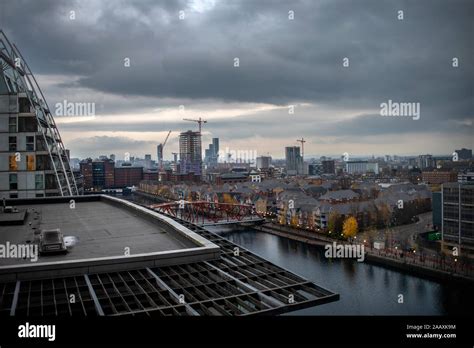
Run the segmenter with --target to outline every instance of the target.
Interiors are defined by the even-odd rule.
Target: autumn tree
[[[228,193],[224,193],[223,196],[223,202],[226,203],[235,203],[235,201],[234,197],[230,194]]]
[[[358,231],[358,224],[356,218],[352,216],[348,216],[345,220],[343,224],[343,233],[346,238],[350,238],[355,237]]]

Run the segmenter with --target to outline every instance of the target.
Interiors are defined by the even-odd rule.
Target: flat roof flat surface
[[[278,314],[339,300],[339,295],[317,285],[264,259],[201,227],[173,218],[198,234],[219,246],[222,252],[218,260],[193,262],[178,265],[144,268],[123,271],[95,273],[76,276],[5,282],[0,282],[0,316],[124,316],[200,316]],[[68,294],[76,294],[77,302],[70,303]],[[240,252],[236,256],[234,248],[239,248]]]
[[[115,256],[124,256],[127,247],[131,254],[136,254],[185,249],[197,247],[195,243],[181,236],[171,228],[162,223],[139,216],[133,211],[99,200],[101,201],[76,202],[75,208],[71,209],[69,203],[59,203],[28,205],[28,215],[25,224],[21,225],[0,226],[0,244],[5,245],[7,241],[11,244],[24,244],[28,241],[34,242],[35,236],[32,227],[39,225],[40,229],[52,229],[59,228],[65,237],[72,236],[77,238],[77,244],[72,247],[67,254],[46,255],[39,258],[37,263],[70,260],[74,260]],[[0,258],[0,266],[27,264],[33,263],[28,259],[8,258]],[[40,213],[35,221],[36,212]],[[28,222],[32,222],[31,227]]]
[[[82,256],[90,257],[92,252],[121,254],[126,241],[133,253],[134,248],[155,251],[168,245],[174,248],[187,246],[186,242],[181,241],[182,233],[204,249],[208,249],[212,257],[198,258],[192,256],[181,258],[179,263],[141,264],[122,262],[114,267],[96,268],[82,267],[72,274],[69,269],[45,273],[33,272],[30,277],[5,278],[0,281],[0,316],[153,316],[186,315],[194,316],[278,314],[339,300],[339,295],[307,280],[268,261],[208,230],[175,217],[160,214],[124,201],[101,196],[100,198],[76,197],[76,209],[71,210],[66,198],[45,199],[36,207],[28,203],[29,209],[40,208],[45,218],[41,223],[46,228],[53,228],[58,222],[62,224],[66,236],[81,228],[83,232],[79,243],[72,251],[79,250],[81,245],[87,244]],[[23,229],[9,230],[0,227],[1,238],[24,238],[33,235],[27,223]],[[70,294],[76,295],[76,301],[71,303]],[[69,267],[68,262],[56,262],[65,266]],[[21,264],[18,268],[34,269]],[[183,250],[188,253],[200,248]],[[182,253],[178,250],[169,254]],[[214,248],[220,250],[216,254]]]

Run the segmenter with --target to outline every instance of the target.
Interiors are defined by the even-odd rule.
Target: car
[[[57,229],[41,230],[40,234],[39,249],[40,254],[57,253],[64,253],[68,251],[64,242],[64,237],[59,228]]]

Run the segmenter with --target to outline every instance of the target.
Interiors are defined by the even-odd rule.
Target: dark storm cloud
[[[123,153],[127,152],[134,153],[141,153],[145,147],[156,146],[155,142],[145,141],[138,141],[125,137],[115,136],[111,137],[107,136],[95,136],[91,137],[78,139],[69,142],[69,146],[73,148],[75,153],[91,154],[104,153],[111,153],[116,152]]]
[[[7,0],[4,4],[4,27],[23,52],[37,73],[82,76],[78,81],[65,83],[65,89],[82,87],[119,96],[195,100],[261,102],[284,105],[300,102],[377,110],[380,104],[389,100],[421,103],[422,115],[418,123],[367,115],[347,121],[323,122],[306,117],[305,122],[291,127],[292,132],[314,129],[318,134],[346,136],[356,131],[359,135],[382,134],[398,132],[430,132],[441,129],[447,132],[472,132],[473,88],[473,34],[474,3],[470,1],[377,1],[289,1],[265,0],[218,1],[212,9],[200,13],[192,10],[188,1],[61,1],[57,0],[21,1]],[[240,117],[230,125],[223,119],[209,124],[209,130],[219,131],[222,136],[235,137],[256,134],[277,136],[289,131],[280,125],[292,124],[289,119],[274,112],[271,116],[282,121],[272,123],[266,115]],[[149,123],[123,126],[139,131],[149,129]],[[142,103],[128,104],[123,108],[141,110]],[[61,126],[79,130],[87,124],[70,124]],[[95,130],[106,130],[110,125],[94,123]],[[450,63],[453,57],[459,58],[459,68],[453,68]],[[126,69],[123,65],[125,56],[131,58],[131,67]],[[341,66],[344,56],[351,60],[348,69]],[[404,21],[397,20],[397,10],[404,10]],[[68,19],[70,10],[75,10],[77,19],[73,21]],[[240,68],[233,68],[234,57],[240,58]],[[187,18],[180,21],[177,14],[184,9]],[[295,20],[288,20],[288,10],[294,10]],[[109,107],[111,112],[119,112],[120,108]],[[112,130],[120,130],[121,125],[114,125]],[[459,122],[471,120],[462,127]]]

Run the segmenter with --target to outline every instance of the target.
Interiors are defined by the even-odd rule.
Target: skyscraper
[[[157,144],[157,162],[160,164],[163,160],[163,144],[159,144],[158,146]]]
[[[216,163],[217,161],[217,159],[219,151],[219,138],[213,138],[212,141],[213,146],[214,150],[214,154],[216,158]]]
[[[23,198],[53,196],[66,196],[78,194],[75,178],[70,167],[68,153],[64,146],[50,110],[33,74],[18,50],[9,41],[4,33],[0,31],[0,167],[0,198]]]
[[[188,174],[192,172],[195,175],[201,176],[202,172],[202,163],[201,140],[201,136],[200,132],[194,132],[189,130],[189,131],[181,133],[179,139],[180,166],[179,170],[180,174]]]
[[[205,163],[210,166],[216,166],[218,162],[219,152],[219,138],[213,138],[211,144],[209,144],[208,149],[205,149]]]
[[[303,160],[301,155],[300,154],[300,147],[296,146],[293,146],[285,148],[286,168],[287,175],[294,175],[303,174]]]

